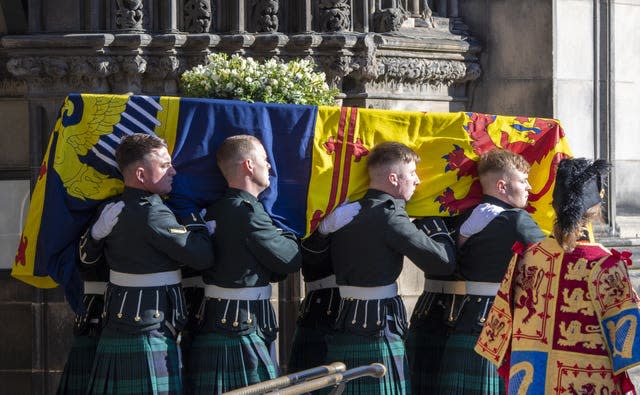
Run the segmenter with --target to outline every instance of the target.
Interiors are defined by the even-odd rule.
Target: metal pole
[[[615,164],[615,101],[614,97],[615,93],[615,86],[614,47],[613,43],[615,38],[613,29],[614,23],[614,3],[609,0],[605,0],[606,20],[606,38],[605,42],[606,56],[606,105],[607,125],[605,138],[607,138],[606,157],[609,162]],[[607,196],[607,201],[609,221],[613,234],[617,234],[617,224],[616,217],[617,213],[616,206],[616,170],[614,165],[609,181],[609,190]]]

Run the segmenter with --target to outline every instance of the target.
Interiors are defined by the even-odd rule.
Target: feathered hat
[[[563,229],[572,229],[578,224],[587,210],[601,201],[603,188],[602,178],[608,173],[610,166],[605,160],[592,161],[584,158],[576,158],[574,159],[564,159],[559,163],[556,176],[556,181],[553,193],[553,206],[556,212],[558,225]]]

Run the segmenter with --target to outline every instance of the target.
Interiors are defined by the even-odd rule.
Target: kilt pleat
[[[477,340],[477,335],[453,334],[447,339],[440,370],[440,385],[439,394],[492,395],[505,394],[505,382],[499,377],[496,367],[473,350]]]
[[[443,302],[446,295],[424,292],[417,302],[411,318],[410,325],[405,342],[411,373],[411,386],[413,395],[425,395],[438,394],[440,387],[440,367],[444,353],[445,347],[451,328],[444,323],[443,318],[446,313]]]
[[[384,336],[364,336],[349,334],[332,334],[328,342],[327,361],[331,362],[340,361],[346,364],[348,369],[377,362],[384,364],[387,369],[386,375],[381,378],[366,377],[353,380],[346,385],[344,394],[356,395],[361,394],[388,394],[398,395],[410,393],[409,371],[408,362],[402,337],[385,329]]]
[[[277,368],[270,355],[266,342],[255,332],[247,335],[237,336],[214,333],[203,333],[196,336],[193,341],[190,354],[190,360],[188,365],[191,369],[186,375],[187,386],[193,395],[207,395],[218,394],[277,377]]]
[[[441,363],[444,353],[447,336],[435,334],[425,331],[414,330],[409,329],[406,341],[406,346],[409,364],[412,390],[412,395],[422,395],[437,394],[439,389],[439,373]]]
[[[102,333],[97,349],[89,386],[88,394],[103,395],[117,394],[122,395],[134,394],[173,395],[182,394],[181,359],[180,351],[175,339],[165,336],[162,332],[155,330],[138,334],[129,334],[105,328]]]
[[[290,356],[288,368],[289,373],[297,372],[319,366],[326,363],[327,346],[326,339],[326,330],[312,328],[308,328],[297,326],[295,330]]]
[[[89,380],[99,338],[96,336],[78,336],[74,337],[73,343],[68,356],[59,384],[56,395],[84,395],[87,391]]]

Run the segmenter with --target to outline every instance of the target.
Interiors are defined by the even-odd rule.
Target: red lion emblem
[[[516,117],[511,131],[502,131],[499,145],[493,142],[487,128],[496,120],[496,116],[476,113],[468,113],[470,120],[464,127],[471,140],[471,146],[474,153],[478,156],[494,148],[499,147],[513,151],[521,155],[531,164],[540,162],[556,145],[565,134],[557,122],[547,119],[535,119],[532,126],[524,126],[530,119],[525,117]],[[481,200],[482,190],[479,182],[476,178],[466,195],[457,200],[452,190],[448,188],[434,200],[440,203],[440,212],[448,212],[452,215],[456,215],[477,204]],[[472,177],[477,178],[477,168],[476,161],[468,156],[464,149],[454,143],[452,152],[443,156],[447,163],[443,171],[457,171],[457,178]],[[563,153],[557,153],[553,159],[545,185],[538,192],[529,194],[529,202],[535,202],[548,192],[553,182],[558,162],[567,155]],[[510,133],[518,133],[526,135],[528,141],[509,141]],[[526,211],[535,212],[534,208],[529,204]]]
[[[526,324],[536,311],[535,306],[538,301],[538,293],[540,285],[544,275],[544,271],[533,266],[527,268],[520,278],[518,280],[518,284],[524,292],[525,294],[520,296],[514,307],[521,308],[527,308],[527,314],[522,321]]]

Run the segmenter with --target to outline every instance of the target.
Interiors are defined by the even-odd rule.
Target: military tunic
[[[437,275],[444,275],[454,272],[454,260],[449,251],[444,245],[433,240],[410,221],[405,209],[405,202],[381,191],[370,189],[360,201],[361,211],[351,222],[331,235],[330,251],[337,282],[342,296],[334,333],[329,339],[327,362],[342,361],[351,367],[378,362],[384,363],[390,371],[381,379],[362,379],[347,385],[346,391],[351,394],[363,393],[372,394],[381,393],[400,394],[409,392],[408,368],[403,339],[407,327],[406,312],[403,302],[394,289],[395,283],[402,270],[404,257],[408,257],[421,269],[427,273]],[[370,296],[350,297],[344,292],[356,289],[356,294],[362,291],[366,294],[368,289],[374,291]],[[378,290],[384,290],[376,297]]]
[[[436,388],[414,388],[416,393],[467,394],[496,394],[504,392],[504,386],[496,371],[486,360],[478,357],[473,348],[493,302],[498,285],[505,273],[512,254],[511,248],[516,241],[525,245],[542,240],[545,236],[528,213],[524,209],[515,208],[496,198],[485,195],[481,203],[488,203],[503,209],[482,230],[470,236],[458,251],[456,277],[464,287],[460,292],[450,293],[433,293],[426,296],[432,298],[431,303],[420,307],[430,306],[430,311],[422,312],[423,320],[440,324],[433,331],[446,334],[438,370],[422,372],[434,379],[423,381],[436,384]],[[479,288],[487,292],[475,290]]]
[[[179,222],[159,196],[139,189],[126,187],[121,197],[125,204],[111,233],[103,239],[96,241],[91,236],[89,228],[81,240],[80,251],[81,261],[86,265],[96,264],[103,255],[110,269],[110,282],[107,288],[103,315],[105,324],[99,343],[89,386],[89,394],[126,393],[147,393],[178,394],[182,392],[181,365],[177,339],[186,319],[185,305],[181,289],[179,269],[186,264],[198,270],[213,265],[213,250],[206,226],[203,221],[194,215]]]
[[[257,198],[246,191],[230,188],[224,196],[207,209],[206,220],[216,220],[216,232],[213,240],[217,264],[202,273],[206,286],[200,326],[191,349],[189,380],[195,394],[206,394],[219,393],[275,377],[277,373],[277,365],[269,350],[277,334],[277,322],[270,300],[270,283],[282,280],[287,274],[300,270],[301,258],[298,243],[294,235],[277,228]]]

